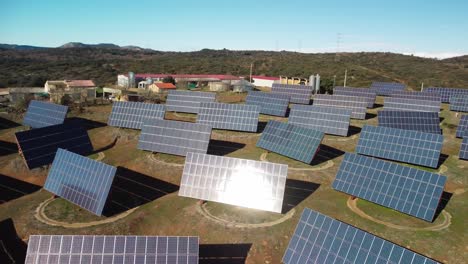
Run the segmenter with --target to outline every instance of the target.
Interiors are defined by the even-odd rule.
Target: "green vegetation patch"
[[[61,198],[57,198],[48,204],[45,210],[45,214],[51,219],[58,221],[70,223],[82,223],[102,220],[106,217],[101,217],[94,214],[66,200]]]

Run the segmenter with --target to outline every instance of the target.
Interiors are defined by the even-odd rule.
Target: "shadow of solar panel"
[[[32,100],[29,105],[22,124],[32,127],[30,128],[39,128],[63,123],[67,114],[68,106],[59,105],[47,102]]]
[[[246,105],[256,105],[260,108],[260,113],[264,114],[285,117],[287,111],[289,103],[289,96],[281,94],[277,94],[269,93],[254,91],[250,91],[247,96],[245,101]]]
[[[164,119],[165,111],[165,106],[160,104],[156,104],[136,102],[123,102],[119,101],[113,103],[112,111],[109,117],[108,124],[110,126],[129,128],[137,129],[141,129],[144,120],[147,118]]]
[[[415,263],[434,264],[438,262],[416,253],[405,248],[371,234],[352,226],[310,209],[305,208],[293,234],[282,260],[286,264],[327,263]]]
[[[336,95],[320,94],[316,94],[312,105],[320,106],[340,108],[349,109],[351,110],[351,118],[360,119],[365,119],[366,115],[367,107],[368,103],[366,98],[356,96]]]
[[[378,122],[379,126],[384,127],[396,128],[401,129],[419,131],[428,133],[441,134],[440,121],[438,112],[425,112],[403,111],[383,110],[378,112]]]
[[[442,101],[440,94],[434,92],[430,92],[422,91],[424,92],[410,91],[396,91],[389,95],[392,97],[399,98],[414,99],[419,100],[434,101],[439,103],[439,105]]]
[[[444,189],[446,177],[434,173],[403,166],[398,164],[356,154],[346,153],[332,186],[335,189],[396,210],[430,222],[432,222]]]
[[[449,103],[450,99],[451,96],[454,95],[459,94],[463,94],[468,95],[468,88],[455,88],[437,87],[429,87],[424,89],[424,92],[433,92],[438,93],[441,97],[443,103]]]
[[[439,159],[443,142],[443,136],[436,134],[385,127],[378,127],[365,125],[361,131],[360,137],[356,149],[356,153],[393,160],[410,163],[434,168],[438,168]]]
[[[183,91],[176,90],[171,90],[167,95],[166,106],[167,111],[172,111],[190,113],[198,113],[200,105],[200,102],[215,102],[216,98],[216,94],[208,92]]]
[[[77,235],[30,235],[29,240],[25,264],[42,263],[151,263],[172,264],[176,263],[193,264],[197,264],[199,256],[199,238],[186,236],[139,236]]]
[[[384,99],[384,110],[392,110],[426,112],[439,112],[441,107],[441,103],[436,101],[419,100],[415,99],[409,99],[393,97],[388,97]]]
[[[457,95],[452,95],[450,98],[450,111],[464,112],[468,112],[468,94],[464,95],[465,94],[459,94]]]
[[[231,104],[211,102],[202,102],[200,105],[200,110],[197,116],[197,123],[208,125],[213,128],[231,130],[252,132],[256,132],[257,130],[259,114],[259,107],[253,105]]]
[[[312,129],[290,124],[284,123],[278,121],[270,120],[257,143],[256,146],[285,156],[294,159],[310,164],[312,160],[317,152],[322,140],[324,136],[324,132],[317,131]]]
[[[342,136],[347,136],[351,117],[351,110],[347,109],[326,107],[311,105],[313,106],[292,105],[290,114],[288,119],[288,123],[291,124],[305,127],[324,132],[324,133]]]
[[[459,158],[461,159],[468,160],[468,130],[465,130],[464,133],[463,138],[460,149]]]
[[[401,83],[387,82],[373,82],[370,87],[371,91],[375,91],[377,95],[389,96],[393,93],[397,91],[402,91],[406,89],[406,85]]]
[[[280,94],[288,96],[291,103],[304,104],[310,104],[310,100],[312,95],[313,90],[313,86],[299,85],[283,84],[279,84],[273,83],[271,92],[275,94]]]
[[[97,215],[101,215],[114,177],[116,172],[116,168],[112,166],[99,162],[59,148],[53,162],[44,186],[45,189],[93,213]]]
[[[336,95],[354,96],[358,96],[364,98],[366,98],[367,104],[367,108],[372,108],[374,105],[376,98],[376,92],[372,91],[371,90],[367,88],[363,88],[349,87],[336,86],[333,90],[333,94]]]
[[[186,156],[187,152],[203,153],[207,153],[207,151],[211,135],[211,127],[207,125],[186,122],[150,119],[144,121],[138,144],[138,149],[149,150],[149,151],[172,154],[182,156]]]
[[[456,137],[460,138],[464,137],[463,136],[464,131],[468,131],[468,115],[462,115],[460,119],[459,124],[457,128],[456,135]]]
[[[217,156],[195,153],[188,153],[186,158],[179,191],[179,196],[223,203],[250,208],[281,213],[283,201],[288,168],[287,165],[250,160]]]
[[[93,150],[92,144],[86,130],[79,125],[70,123],[50,126],[27,131],[17,132],[15,135],[20,154],[24,159],[28,168],[30,169],[53,163],[56,152],[60,148],[82,155],[89,155]]]

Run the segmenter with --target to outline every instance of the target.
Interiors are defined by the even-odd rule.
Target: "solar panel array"
[[[288,169],[287,165],[250,160],[193,153],[188,153],[185,162],[179,192],[179,196],[189,197],[198,199],[223,203],[250,208],[281,213],[286,181]]]
[[[114,177],[116,172],[116,168],[105,164],[62,149],[58,149],[45,183],[44,188],[49,191],[97,215],[101,215]]]
[[[199,110],[200,102],[216,102],[216,94],[214,93],[206,92],[190,91],[170,90],[167,96],[166,103],[166,107],[167,111],[171,111],[191,113],[198,113]]]
[[[315,155],[318,150],[324,136],[324,132],[317,131],[312,129],[290,124],[284,123],[278,121],[270,120],[267,125],[256,145],[258,147],[301,161],[305,163],[310,164]]]
[[[460,119],[459,124],[457,128],[456,135],[456,137],[461,138],[463,137],[463,133],[468,130],[468,115],[462,115]]]
[[[151,119],[149,119],[144,121],[138,144],[138,149],[148,150],[150,151],[185,156],[189,152],[206,153],[207,151],[211,135],[211,127],[206,125],[186,122]]]
[[[443,103],[449,103],[450,99],[450,98],[452,95],[461,94],[468,95],[468,88],[456,88],[436,87],[429,87],[424,89],[424,92],[434,92],[440,94],[441,98]]]
[[[260,109],[260,113],[264,114],[285,117],[287,111],[289,103],[289,96],[281,94],[268,93],[256,91],[250,91],[247,96],[245,103],[248,105],[257,105]]]
[[[156,104],[136,102],[126,102],[118,101],[113,103],[112,111],[109,117],[108,124],[110,126],[129,128],[137,129],[141,129],[144,120],[148,118],[164,119],[165,111],[165,106],[160,104]]]
[[[93,147],[86,130],[80,126],[75,124],[61,124],[25,131],[15,133],[16,140],[18,144],[19,151],[26,163],[29,169],[38,167],[52,163],[56,153],[59,148],[65,149],[81,155],[88,155],[93,151]]]
[[[349,109],[352,111],[351,118],[362,119],[366,119],[366,114],[368,102],[366,98],[356,96],[336,95],[320,94],[316,94],[312,105],[320,106],[340,108]]]
[[[463,139],[461,144],[459,156],[460,159],[468,160],[468,130],[465,130],[464,133]]]
[[[30,128],[40,128],[63,123],[66,117],[68,109],[68,106],[59,105],[47,102],[32,100],[29,105],[22,124],[32,127]]]
[[[378,122],[379,126],[386,127],[417,131],[424,132],[428,133],[441,134],[440,121],[438,112],[425,112],[403,111],[383,110],[378,112]]]
[[[443,140],[443,136],[436,134],[385,127],[378,127],[365,125],[361,131],[360,137],[355,151],[360,154],[415,164],[435,168],[438,166]]]
[[[366,98],[368,108],[372,108],[374,105],[376,98],[376,92],[371,90],[367,88],[344,87],[340,86],[335,86],[333,90],[333,94],[336,95],[357,96],[361,97]]]
[[[389,95],[392,97],[401,98],[413,99],[431,101],[435,101],[441,103],[442,100],[440,94],[434,92],[430,92],[422,91],[424,92],[410,91],[397,91]]]
[[[209,125],[213,128],[230,130],[234,130],[252,132],[256,132],[257,130],[260,107],[254,105],[232,104],[209,102],[202,102],[200,106],[200,110],[197,116],[197,123]]]
[[[398,164],[356,154],[346,153],[344,159],[341,164],[332,187],[337,190],[396,210],[430,222],[432,222],[444,189],[444,186],[447,178],[437,174],[404,166]]]
[[[288,123],[295,125],[301,126],[324,132],[324,133],[342,136],[347,136],[351,117],[351,110],[347,109],[326,107],[311,105],[313,106],[296,105],[292,105],[290,114],[288,119]]]
[[[405,90],[406,86],[405,84],[392,82],[373,82],[370,87],[371,91],[375,91],[378,95],[389,96],[393,93],[397,91],[401,91]]]
[[[273,83],[271,92],[275,94],[280,94],[284,95],[289,96],[290,100],[290,103],[305,104],[310,104],[310,100],[312,95],[313,90],[313,86],[299,85],[285,84],[281,84]]]
[[[436,264],[437,262],[384,239],[378,237],[352,226],[310,209],[305,208],[300,219],[283,257],[283,263],[288,264],[327,263],[389,263],[393,264],[397,263],[420,264]]]
[[[452,95],[450,98],[450,109],[451,111],[464,112],[468,112],[468,94],[466,95],[460,94],[458,95]]]
[[[439,112],[441,107],[440,102],[436,101],[431,101],[414,99],[410,99],[394,97],[388,97],[384,99],[384,110],[399,110],[406,111],[429,112]]]
[[[90,235],[31,235],[29,239],[25,264],[48,263],[131,263],[192,264],[197,264],[199,256],[199,237],[169,236],[120,236],[98,235],[94,236]]]

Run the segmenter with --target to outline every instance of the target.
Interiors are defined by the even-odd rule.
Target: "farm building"
[[[252,81],[255,86],[264,87],[272,87],[273,83],[279,83],[280,79],[279,77],[261,76],[252,76]]]
[[[29,100],[38,99],[47,95],[45,92],[43,87],[10,87],[12,88],[8,88],[9,95],[9,99],[12,103],[16,103],[21,101],[24,100]]]
[[[176,87],[174,84],[170,83],[153,83],[148,86],[149,90],[155,93],[161,93],[165,91],[171,90],[172,89],[176,89]]]
[[[49,80],[45,83],[44,90],[45,92],[50,94],[51,100],[55,102],[60,102],[65,95],[68,95],[72,101],[78,101],[82,102],[91,99],[95,99],[96,95],[96,86],[92,80]]]
[[[129,87],[129,84],[134,83],[147,82],[141,84],[142,86],[146,85],[150,85],[148,81],[151,80],[154,82],[162,82],[163,79],[169,76],[172,76],[176,82],[222,82],[227,83],[231,85],[236,81],[240,80],[241,78],[231,75],[204,74],[134,74],[135,80],[130,80],[129,74],[121,74],[117,76],[117,85],[122,87],[131,88],[135,87]]]

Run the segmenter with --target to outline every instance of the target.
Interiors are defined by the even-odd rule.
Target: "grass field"
[[[283,163],[298,169],[317,168],[332,160],[334,165],[321,170],[289,170],[285,199],[289,212],[293,207],[295,212],[292,218],[273,226],[257,228],[240,228],[228,227],[213,221],[200,214],[198,200],[177,196],[177,190],[182,172],[184,158],[165,154],[154,154],[136,149],[139,131],[115,128],[106,126],[111,106],[88,107],[83,114],[71,114],[76,118],[90,120],[88,130],[95,150],[101,150],[105,156],[103,162],[115,166],[126,175],[140,182],[147,197],[143,200],[138,195],[139,190],[124,186],[129,192],[124,198],[115,196],[115,204],[126,204],[121,208],[114,207],[116,213],[139,206],[134,212],[121,220],[97,226],[72,229],[47,225],[37,220],[34,215],[39,204],[50,198],[52,194],[42,189],[5,202],[0,205],[0,220],[12,218],[19,237],[26,241],[31,234],[124,234],[147,235],[190,235],[199,236],[201,245],[215,251],[215,245],[223,245],[233,263],[264,263],[280,263],[283,254],[303,208],[308,207],[442,262],[449,263],[467,263],[468,240],[466,224],[468,217],[467,203],[468,173],[468,161],[459,160],[458,155],[461,139],[455,138],[455,131],[460,117],[447,110],[448,106],[444,104],[441,116],[445,140],[442,152],[444,156],[442,166],[432,171],[436,172],[446,167],[447,171],[443,173],[448,179],[445,190],[444,210],[452,216],[449,227],[438,231],[398,230],[366,219],[353,212],[347,205],[348,195],[331,189],[331,185],[345,152],[354,152],[360,129],[365,124],[377,125],[377,108],[368,110],[369,120],[352,120],[353,135],[346,138],[326,135],[322,143],[324,150],[318,160],[309,165],[270,152],[266,157],[270,162]],[[259,160],[266,151],[255,147],[258,136],[254,133],[213,130],[209,153],[227,156]],[[230,221],[249,224],[266,223],[280,218],[284,215],[208,202],[205,207],[213,215]],[[0,174],[20,180],[42,186],[48,172],[47,168],[28,170],[17,153],[13,151],[4,151],[0,157]],[[358,200],[356,205],[368,215],[385,222],[416,228],[436,226],[444,220],[440,214],[432,224],[369,202]],[[102,217],[97,217],[62,199],[56,199],[46,208],[45,213],[49,218],[70,223],[93,221],[113,217],[112,213]],[[0,130],[0,142],[4,148],[15,148],[14,132],[24,129],[21,125]],[[195,122],[196,115],[167,113],[165,118]],[[237,102],[244,97],[235,94],[225,93],[220,97],[223,101]],[[260,120],[265,122],[271,119],[282,120],[286,119],[261,115]],[[20,118],[3,115],[7,119],[20,123]],[[383,104],[383,98],[378,98],[378,104]],[[204,255],[200,262],[211,257]],[[205,249],[204,254],[215,253]],[[215,263],[228,263],[221,260]],[[97,158],[95,153],[91,158]]]

